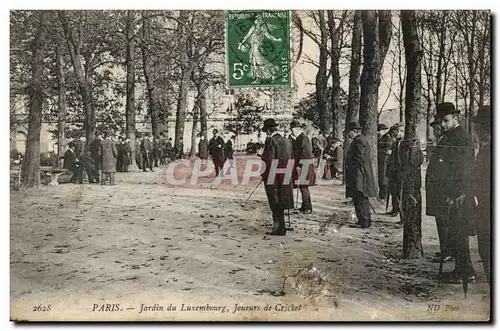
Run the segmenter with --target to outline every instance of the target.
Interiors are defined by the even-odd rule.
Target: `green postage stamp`
[[[289,11],[268,11],[227,11],[226,16],[226,48],[227,82],[229,88],[242,87],[287,87],[291,86],[290,65],[290,16]]]

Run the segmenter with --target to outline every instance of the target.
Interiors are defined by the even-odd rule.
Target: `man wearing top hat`
[[[312,148],[310,140],[304,132],[303,127],[299,122],[295,120],[291,122],[290,127],[294,138],[293,143],[293,154],[295,161],[294,166],[294,170],[300,169],[300,175],[298,171],[294,171],[293,185],[295,186],[298,179],[298,186],[301,192],[302,200],[302,205],[299,211],[308,214],[312,213],[312,204],[309,189],[309,185],[313,185],[315,180],[315,175],[314,170]],[[301,175],[306,172],[306,177]]]
[[[450,283],[474,282],[476,275],[471,262],[469,251],[469,237],[475,230],[468,221],[465,214],[467,198],[471,196],[468,191],[471,174],[471,166],[474,162],[474,149],[471,137],[459,124],[459,112],[451,102],[443,102],[437,106],[437,117],[441,119],[444,135],[440,142],[440,162],[442,162],[441,173],[442,199],[439,203],[445,211],[446,230],[450,235],[450,246],[455,257],[455,268],[451,273],[447,274],[444,280]]]
[[[265,186],[265,189],[269,204],[272,211],[273,225],[272,231],[265,234],[282,236],[286,235],[285,218],[285,209],[291,209],[294,207],[293,200],[293,189],[290,177],[289,182],[285,182],[285,174],[276,174],[275,179],[269,178],[273,159],[277,161],[277,168],[282,169],[287,168],[288,162],[293,159],[293,154],[292,145],[289,140],[281,135],[277,130],[278,125],[273,118],[265,120],[262,130],[267,136],[264,146],[264,150],[261,157],[265,165],[265,168],[262,174],[262,178]]]
[[[404,123],[400,122],[393,125],[390,130],[395,140],[389,150],[389,157],[387,165],[387,176],[389,179],[388,187],[392,202],[392,210],[387,214],[393,217],[397,216],[400,211],[400,200],[403,170],[402,167],[401,148],[401,143],[404,136]]]
[[[490,106],[483,106],[478,109],[477,116],[471,118],[473,125],[473,129],[480,143],[479,152],[476,159],[471,176],[470,185],[470,194],[472,202],[472,215],[474,222],[477,235],[479,252],[488,282],[490,283],[490,265],[491,261],[490,256],[491,243],[490,239],[491,225],[491,144],[490,142],[491,136]]]
[[[217,129],[213,129],[213,136],[210,140],[208,146],[208,150],[214,164],[216,177],[220,172],[223,167],[225,161],[224,152],[224,148],[225,144],[223,139],[220,135]]]
[[[345,166],[346,196],[348,198],[352,196],[358,222],[355,227],[367,228],[371,226],[371,215],[370,210],[369,197],[376,197],[377,192],[375,188],[374,175],[370,157],[370,147],[366,138],[362,133],[362,129],[357,121],[347,123],[347,136],[352,140],[346,153]]]
[[[386,175],[387,164],[389,156],[387,155],[387,151],[391,148],[392,140],[392,136],[388,132],[389,128],[383,123],[379,123],[377,129],[378,136],[377,143],[377,153],[378,173],[379,195],[379,200],[385,200],[387,196],[389,179]]]

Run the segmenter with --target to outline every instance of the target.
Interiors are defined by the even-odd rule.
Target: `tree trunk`
[[[40,11],[39,23],[33,45],[32,62],[32,80],[30,88],[29,117],[25,156],[22,174],[23,183],[22,188],[38,187],[40,184],[40,137],[42,118],[42,106],[44,97],[42,81],[43,77],[43,61],[46,32],[46,28],[48,23],[47,19],[48,11]]]
[[[56,66],[58,85],[58,138],[58,156],[63,157],[65,152],[66,142],[65,132],[66,126],[67,107],[66,92],[65,77],[64,66],[64,62],[62,52],[62,45],[59,39],[56,46]]]
[[[157,136],[159,133],[159,104],[158,93],[156,88],[155,77],[155,73],[153,65],[152,65],[149,51],[148,51],[151,46],[150,38],[150,26],[149,17],[147,16],[147,12],[142,13],[143,30],[143,42],[141,43],[141,47],[143,63],[143,68],[148,94],[149,108],[149,112],[151,120],[152,132],[153,136]]]
[[[335,137],[340,140],[342,136],[341,130],[339,128],[339,114],[342,108],[340,94],[341,90],[340,81],[340,73],[339,68],[340,50],[339,43],[340,37],[338,31],[340,31],[341,26],[336,30],[333,10],[328,10],[328,24],[331,42],[331,61],[330,72],[332,77],[331,108],[332,127],[334,136]],[[343,25],[343,22],[339,23]]]
[[[318,109],[319,117],[319,126],[320,130],[324,135],[330,126],[329,116],[327,108],[327,95],[326,97],[327,89],[327,46],[328,42],[323,10],[318,10],[319,20],[319,25],[320,29],[321,41],[319,52],[319,66],[318,71],[316,75],[316,100]]]
[[[361,88],[361,92],[359,114],[359,120],[360,124],[363,128],[363,133],[367,138],[370,148],[370,158],[374,174],[374,178],[378,178],[377,163],[377,139],[378,105],[378,89],[380,82],[379,57],[379,28],[378,24],[377,11],[371,10],[367,10],[362,12],[363,18],[363,37],[364,43],[363,51],[364,63],[360,82]],[[376,189],[378,193],[378,183],[375,181]]]
[[[358,120],[359,113],[360,93],[360,74],[361,64],[362,32],[362,12],[356,9],[354,16],[354,21],[352,37],[352,43],[351,58],[349,78],[349,84],[348,101],[346,117],[346,123]]]
[[[445,48],[446,28],[446,24],[447,12],[443,10],[443,15],[441,19],[441,24],[439,32],[439,51],[437,68],[436,79],[435,101],[436,109],[438,104],[442,102],[441,98],[442,94],[442,87],[443,67],[443,63],[445,60]]]
[[[191,140],[190,157],[194,157],[196,154],[196,139],[197,135],[196,134],[198,122],[199,104],[198,95],[197,98],[194,105],[193,104],[192,117],[192,123]]]
[[[201,135],[203,135],[206,141],[208,141],[208,137],[207,112],[206,91],[206,87],[205,83],[202,82],[199,86],[198,95],[199,102],[200,120],[200,125]]]
[[[95,112],[93,104],[91,88],[90,82],[88,81],[83,68],[80,57],[80,44],[73,37],[74,32],[69,25],[69,22],[65,11],[61,11],[58,12],[66,39],[75,74],[76,75],[83,104],[85,113],[84,126],[85,134],[86,132],[87,146],[94,139],[95,129]]]
[[[127,136],[130,140],[131,154],[131,163],[128,167],[128,171],[137,171],[138,167],[136,163],[136,150],[137,146],[135,146],[136,140],[136,125],[135,118],[136,114],[135,109],[135,61],[136,63],[135,54],[135,38],[134,31],[135,23],[134,12],[130,10],[127,14],[126,31],[127,35],[126,54],[126,86],[127,90],[126,99],[126,130]]]
[[[378,66],[379,68],[379,72],[382,73],[382,71],[386,55],[388,51],[392,37],[392,17],[391,10],[378,10],[379,28],[378,26],[379,34],[379,62]],[[379,82],[380,85],[380,79]]]
[[[479,57],[478,61],[479,67],[478,97],[479,97],[478,105],[479,107],[484,106],[485,102],[487,86],[487,78],[490,74],[490,66],[486,64],[488,61],[485,55],[490,53],[490,38],[491,20],[488,14],[485,18],[485,28],[484,33],[482,39],[481,51],[479,53]]]
[[[403,242],[403,257],[406,259],[413,259],[422,258],[424,254],[422,244],[421,221],[422,204],[421,197],[421,171],[422,157],[417,132],[417,128],[421,94],[421,52],[417,30],[417,23],[415,17],[415,11],[401,11],[402,26],[407,70],[406,93],[406,101],[405,110],[406,114],[405,133],[404,140],[401,145],[402,153],[402,168],[404,169],[402,185],[402,202],[401,218],[404,223]]]

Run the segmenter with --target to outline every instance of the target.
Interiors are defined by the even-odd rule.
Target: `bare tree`
[[[359,115],[360,91],[361,57],[363,24],[362,17],[362,11],[356,10],[354,14],[352,36],[352,47],[349,80],[348,102],[346,118],[346,123],[357,120]]]
[[[374,178],[377,173],[377,133],[378,111],[378,88],[380,83],[379,44],[379,23],[377,11],[371,10],[367,10],[362,12],[363,22],[363,49],[364,63],[360,82],[361,90],[359,116],[359,120],[360,124],[363,128],[363,133],[366,137],[371,148],[370,153],[370,158],[374,173]],[[375,184],[378,192],[378,183]]]
[[[126,132],[127,136],[130,140],[131,154],[131,163],[129,167],[129,171],[137,171],[138,169],[136,162],[136,141],[136,122],[135,89],[135,73],[136,59],[135,55],[136,37],[134,30],[136,25],[135,12],[131,10],[127,11],[126,24],[126,100]]]
[[[66,126],[67,104],[66,93],[66,84],[64,66],[64,58],[62,52],[63,52],[62,47],[63,48],[61,40],[58,38],[56,42],[56,68],[58,96],[58,128],[57,132],[58,150],[58,156],[61,157],[64,155],[66,143],[66,138],[65,134]]]
[[[22,174],[23,182],[22,188],[38,187],[40,184],[40,137],[42,117],[42,105],[44,100],[43,85],[43,70],[44,68],[43,61],[46,32],[48,21],[48,11],[39,11],[39,23],[33,44],[32,61],[32,78],[29,91],[29,117],[26,150]]]
[[[401,145],[403,174],[402,187],[402,202],[401,218],[404,224],[403,241],[403,258],[408,259],[423,258],[423,253],[421,227],[421,214],[422,210],[421,191],[421,173],[422,155],[416,129],[417,129],[420,105],[421,89],[421,52],[419,40],[417,32],[417,24],[415,16],[415,11],[401,11],[402,26],[407,72],[405,107],[405,133],[404,140]]]
[[[327,47],[328,39],[328,33],[324,15],[324,10],[319,10],[317,14],[318,18],[318,24],[320,31],[320,43],[319,66],[316,76],[316,99],[319,115],[319,124],[321,132],[325,133],[330,126],[330,117],[327,110],[327,61],[328,51]]]

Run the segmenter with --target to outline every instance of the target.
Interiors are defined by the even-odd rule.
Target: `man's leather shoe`
[[[273,231],[269,232],[266,232],[266,235],[285,236],[286,234],[286,230],[282,231],[276,230]]]

